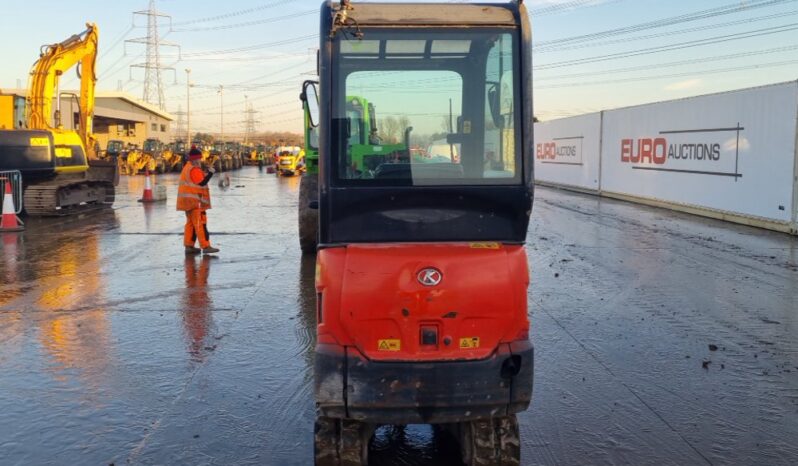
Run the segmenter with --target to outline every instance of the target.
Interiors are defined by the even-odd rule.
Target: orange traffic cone
[[[156,202],[153,196],[152,187],[150,179],[150,174],[149,170],[146,170],[145,175],[145,185],[142,198],[138,200],[138,202],[147,203]]]
[[[18,217],[17,218],[12,194],[10,181],[5,182],[5,192],[2,205],[2,217],[0,220],[0,232],[16,232],[24,230],[24,225]]]

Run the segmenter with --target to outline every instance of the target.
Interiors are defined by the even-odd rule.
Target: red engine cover
[[[318,253],[316,287],[320,297],[318,332],[320,342],[354,346],[369,359],[389,361],[482,359],[489,356],[500,342],[509,342],[528,338],[527,289],[529,279],[526,256],[523,246],[492,243],[427,243],[422,244],[360,245],[322,249]],[[422,345],[422,327],[428,344],[432,333],[436,335],[435,343]]]

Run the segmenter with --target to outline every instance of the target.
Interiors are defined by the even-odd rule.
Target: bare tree
[[[401,129],[399,120],[392,116],[385,116],[378,123],[380,134],[384,143],[394,144],[398,142],[400,138],[399,136]]]

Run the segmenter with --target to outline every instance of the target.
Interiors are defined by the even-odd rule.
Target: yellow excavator
[[[24,129],[0,130],[0,170],[17,170],[21,171],[24,189],[23,208],[27,214],[40,216],[72,214],[112,204],[119,177],[117,164],[113,157],[100,159],[96,140],[92,134],[98,36],[97,26],[89,23],[86,30],[59,43],[43,46],[39,58],[32,68],[26,104]],[[65,72],[76,66],[80,80],[78,126],[76,130],[63,129],[60,105],[59,80]],[[71,114],[65,116],[69,121],[73,118]],[[53,112],[54,99],[57,107]]]

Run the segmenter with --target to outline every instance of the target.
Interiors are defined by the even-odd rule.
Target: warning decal
[[[401,341],[398,339],[382,339],[378,341],[378,351],[400,351],[401,347]]]
[[[479,348],[480,344],[480,337],[467,337],[460,339],[460,346],[459,344],[460,349],[470,349]]]
[[[58,147],[55,149],[55,153],[56,157],[61,158],[71,158],[72,156],[72,149],[68,147]]]
[[[500,249],[501,246],[500,243],[494,242],[477,242],[473,243],[469,243],[470,248],[475,249]]]
[[[31,137],[30,140],[30,145],[33,146],[41,146],[48,147],[49,145],[49,139],[46,137]]]

